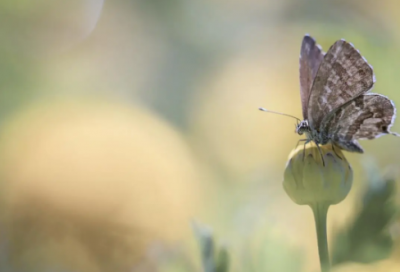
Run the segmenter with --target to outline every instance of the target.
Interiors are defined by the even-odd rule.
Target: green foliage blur
[[[286,272],[319,271],[318,254],[312,211],[307,207],[295,205],[283,191],[282,182],[287,156],[300,138],[294,132],[294,120],[257,111],[260,106],[301,117],[298,62],[301,41],[305,32],[313,36],[325,51],[337,40],[343,38],[353,44],[374,68],[377,81],[373,91],[387,96],[400,106],[399,78],[400,64],[400,1],[245,0],[134,0],[29,1],[25,0],[0,0],[0,271],[17,272],[116,272],[135,271],[178,272],[183,271],[228,272]],[[354,170],[353,189],[344,201],[330,208],[328,216],[328,235],[334,271],[400,271],[400,221],[398,217],[399,194],[397,177],[400,164],[400,138],[385,136],[372,141],[361,141],[365,155],[344,153]],[[362,165],[367,159],[374,159],[373,169],[394,173],[388,178],[377,174],[378,170],[367,171]],[[391,129],[400,132],[398,120]],[[200,223],[192,229],[193,220]]]

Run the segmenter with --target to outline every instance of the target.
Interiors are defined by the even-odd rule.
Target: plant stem
[[[321,268],[321,272],[330,272],[330,263],[328,247],[327,234],[327,215],[329,207],[329,204],[323,203],[314,203],[310,205],[313,211],[315,222],[317,236],[319,256]]]

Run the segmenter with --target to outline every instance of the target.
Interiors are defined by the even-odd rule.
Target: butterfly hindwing
[[[345,150],[362,153],[362,148],[358,145],[357,140],[361,139],[373,139],[386,134],[390,134],[390,128],[394,122],[395,112],[395,108],[393,102],[386,97],[378,94],[369,94],[359,96],[340,109],[336,112],[326,128],[326,134],[331,136],[332,141]]]
[[[347,102],[371,89],[375,81],[372,68],[354,47],[349,43],[343,40],[339,40],[329,49],[321,63],[312,85],[308,104],[307,113],[310,126],[314,129],[319,129],[323,120],[329,113],[338,108]]]
[[[342,149],[350,152],[363,153],[364,153],[364,151],[360,144],[359,144],[357,140],[355,140],[347,141],[341,138],[334,142],[334,144],[338,146]]]
[[[305,35],[302,42],[299,61],[300,79],[300,93],[302,106],[302,110],[304,119],[307,119],[307,110],[308,104],[311,88],[312,83],[317,73],[318,68],[324,56],[324,54],[320,47],[313,38],[308,35]]]

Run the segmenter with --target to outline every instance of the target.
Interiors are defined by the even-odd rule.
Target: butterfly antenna
[[[294,116],[287,114],[282,113],[269,110],[266,109],[261,107],[261,108],[258,109],[265,112],[267,112],[277,114],[290,117],[295,119],[299,122],[300,122],[302,121],[298,118]]]

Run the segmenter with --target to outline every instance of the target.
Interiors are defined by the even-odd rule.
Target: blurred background
[[[20,272],[201,271],[200,255],[191,226],[193,219],[211,226],[219,244],[227,246],[231,258],[230,271],[319,271],[319,262],[312,211],[307,207],[295,205],[284,192],[281,184],[287,157],[299,138],[294,132],[294,120],[257,111],[260,106],[301,117],[298,60],[303,35],[309,32],[326,51],[336,40],[343,38],[353,43],[374,68],[377,80],[374,90],[391,98],[396,105],[400,105],[400,22],[398,1],[244,0],[86,0],[54,1],[0,0],[0,271]],[[347,199],[329,210],[328,235],[332,241],[336,230],[345,228],[357,212],[368,177],[363,169],[363,160],[374,161],[382,172],[400,168],[400,140],[389,135],[372,141],[361,141],[365,155],[346,154],[354,169],[354,186]],[[399,225],[395,219],[387,226],[393,240],[393,250],[384,258],[369,264],[346,263],[336,271],[399,271]],[[398,121],[392,131],[400,131]]]

